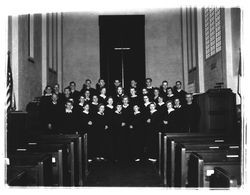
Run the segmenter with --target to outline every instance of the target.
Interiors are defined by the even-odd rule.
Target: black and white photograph
[[[120,5],[109,9],[97,7],[84,8],[84,2],[76,9],[65,8],[60,10],[55,8],[26,10],[15,12],[11,9],[3,17],[5,27],[4,58],[1,69],[3,90],[3,120],[1,161],[3,161],[3,189],[80,189],[83,194],[85,189],[117,188],[121,190],[126,189],[159,189],[165,193],[169,190],[213,190],[233,190],[237,193],[247,188],[247,145],[246,94],[249,89],[245,88],[247,45],[244,38],[248,36],[243,30],[248,19],[244,16],[246,11],[242,5],[232,4],[211,5],[203,4],[166,6],[146,8],[141,0],[139,7],[128,9],[125,1],[116,1]],[[44,2],[48,7],[50,2]]]

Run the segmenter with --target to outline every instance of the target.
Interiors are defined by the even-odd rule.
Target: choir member
[[[77,132],[77,114],[73,108],[74,108],[73,103],[72,101],[68,100],[65,105],[65,107],[62,112],[60,120],[61,122],[60,133],[67,134],[73,134]]]
[[[158,107],[156,107],[159,112],[159,113],[163,114],[164,113],[166,109],[164,100],[162,96],[159,96],[158,99],[158,103],[155,105]]]
[[[48,106],[48,112],[46,114],[48,117],[48,129],[50,130],[49,133],[53,133],[54,134],[58,133],[58,131],[60,127],[60,114],[62,110],[62,106],[59,101],[58,95],[55,93],[53,93],[51,97],[51,100]]]
[[[91,104],[90,105],[90,111],[93,115],[94,114],[98,112],[98,104],[99,106],[98,100],[98,96],[97,95],[93,95]]]
[[[120,86],[118,87],[117,88],[116,95],[112,97],[114,97],[114,102],[115,104],[120,103],[122,103],[122,100],[124,95],[124,91],[122,87]]]
[[[174,102],[174,99],[175,97],[173,93],[173,89],[170,87],[168,87],[167,90],[167,95],[165,101],[168,102],[166,101],[170,101]]]
[[[65,105],[66,103],[70,98],[70,89],[71,88],[68,87],[64,88],[64,91],[62,99],[62,104]]]
[[[81,113],[83,111],[85,103],[85,100],[83,95],[80,95],[79,99],[79,103],[76,105],[76,109],[77,113]]]
[[[133,108],[133,113],[131,116],[130,122],[129,122],[131,146],[130,149],[130,153],[132,157],[132,161],[133,160],[137,162],[141,160],[143,156],[144,147],[145,139],[145,134],[144,130],[145,130],[144,126],[144,122],[142,114],[139,109],[139,107],[138,105],[134,105]]]
[[[138,105],[139,105],[140,101],[139,103],[139,98],[137,94],[135,93],[137,93],[136,88],[132,88],[134,87],[130,88],[130,95],[129,99],[130,97],[130,102],[131,106]]]
[[[86,133],[90,134],[91,133],[91,129],[93,122],[92,123],[93,118],[90,112],[90,105],[88,104],[84,104],[83,109],[80,113],[79,111],[78,118],[78,132],[82,135]]]
[[[47,131],[48,125],[48,114],[47,116],[48,111],[48,107],[51,101],[52,93],[52,87],[49,85],[47,85],[44,91],[44,93],[40,100],[39,109],[39,113],[42,127],[43,131],[45,128]]]
[[[122,104],[120,103],[119,102],[116,106],[116,111],[115,109],[112,125],[112,140],[114,152],[114,160],[117,161],[123,161],[125,160],[127,156],[126,153],[127,153],[126,149],[127,145],[124,135],[126,130],[125,128],[126,124],[125,120],[124,115],[122,112]]]
[[[153,97],[153,92],[152,79],[150,78],[146,78],[146,83],[145,81],[146,85],[146,88],[148,92],[149,98],[152,99]]]
[[[84,93],[84,99],[85,103],[86,103],[90,104],[91,100],[91,94],[90,90],[86,89]]]
[[[174,88],[174,93],[175,97],[179,99],[181,104],[184,105],[186,103],[185,98],[186,93],[183,89],[182,91],[182,85],[181,81],[176,81],[176,84]]]
[[[150,101],[148,95],[144,95],[143,98],[143,103],[141,109],[141,113],[142,111],[143,116],[147,116],[149,112],[149,107],[151,102]]]
[[[158,98],[160,94],[159,89],[160,88],[154,88],[153,91],[153,97],[152,101],[156,103],[157,105],[158,102]]]
[[[160,95],[163,97],[164,101],[165,102],[166,102],[167,94],[168,83],[165,79],[163,82],[162,80],[162,83],[160,87]]]
[[[114,102],[112,97],[110,96],[109,98],[108,96],[107,103],[105,110],[105,113],[107,117],[107,123],[108,121],[109,130],[110,128],[112,132],[113,128],[113,125],[112,127],[113,121],[113,120],[115,108],[113,104]]]
[[[113,97],[117,95],[117,88],[120,87],[121,87],[121,83],[119,79],[115,79],[113,85],[111,86],[110,87],[109,91],[111,96]]]
[[[175,110],[174,110],[172,101],[167,101],[166,104],[167,108],[167,112],[166,110],[163,120],[163,121],[165,128],[164,127],[166,133],[167,132],[171,132],[171,133],[176,131],[175,123],[176,125],[175,118]]]
[[[108,128],[107,121],[105,113],[105,107],[103,104],[99,104],[98,107],[98,111],[93,117],[93,141],[92,146],[94,146],[93,151],[95,156],[97,160],[104,160],[108,157],[107,144],[108,144],[107,140],[108,134],[107,135]]]
[[[130,94],[130,89],[133,88],[137,91],[138,91],[138,88],[137,83],[134,79],[130,81],[130,85],[125,91],[126,94]]]
[[[200,109],[198,105],[194,102],[193,101],[193,95],[191,93],[187,93],[185,97],[186,97],[186,103],[183,107],[185,123],[185,129],[189,130],[187,131],[190,132],[198,132],[198,128],[200,117]]]
[[[76,90],[76,83],[73,81],[72,81],[69,83],[70,91],[71,94],[70,95],[72,99],[73,97],[74,103],[77,103],[78,99],[79,101],[80,92]]]
[[[82,95],[85,94],[85,91],[88,90],[90,91],[90,96],[92,97],[95,93],[96,95],[96,90],[95,89],[91,87],[91,83],[92,83],[90,79],[86,79],[84,84],[83,84],[82,88],[80,92]]]
[[[54,86],[54,93],[58,95],[58,101],[61,101],[63,96],[64,95],[60,92],[60,88],[59,84],[56,83]]]
[[[107,93],[106,87],[103,87],[100,92],[100,94],[98,98],[99,102],[100,103],[106,105],[107,103],[107,98],[106,91]]]
[[[150,97],[149,96],[148,90],[144,87],[145,88],[142,88],[141,94],[141,98],[140,98],[143,103],[143,99],[146,94],[148,96],[150,101],[151,101]]]
[[[174,101],[175,117],[175,121],[176,131],[179,132],[185,132],[186,130],[184,124],[184,116],[183,107],[180,103],[180,100],[177,98],[176,97]]]
[[[105,80],[101,78],[97,81],[99,82],[96,84],[96,94],[99,94],[101,89],[102,88],[106,86]]]
[[[147,154],[148,161],[149,160],[153,162],[156,162],[157,157],[158,143],[158,134],[160,126],[159,125],[160,123],[159,118],[159,114],[157,110],[156,109],[156,104],[154,103],[150,103],[150,107],[149,105],[150,111],[147,117],[146,118],[146,144],[147,150],[146,148]]]

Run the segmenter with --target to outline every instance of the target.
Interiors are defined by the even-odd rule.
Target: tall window
[[[221,51],[221,28],[222,24],[221,19],[221,9],[219,8],[206,8],[204,11],[204,19],[205,29],[204,27],[205,34],[204,32],[205,38],[205,55],[206,59],[207,59],[212,56]]]

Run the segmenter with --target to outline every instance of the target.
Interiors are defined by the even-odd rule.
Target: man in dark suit
[[[160,87],[160,94],[163,98],[165,102],[166,101],[167,95],[168,82],[165,80],[163,82],[162,80],[162,85]]]
[[[79,99],[80,95],[80,92],[76,90],[76,83],[73,81],[71,81],[69,85],[71,91],[71,95],[70,95],[73,100],[74,100],[74,104],[78,104]]]
[[[185,130],[187,130],[189,132],[198,132],[199,129],[198,128],[200,118],[200,114],[201,114],[199,106],[195,103],[193,101],[193,95],[191,93],[187,93],[185,97],[186,97],[186,105],[183,106],[184,120],[185,126]]]
[[[146,78],[146,83],[145,81],[147,91],[148,91],[149,98],[152,99],[153,97],[153,93],[154,95],[153,89],[154,89],[152,85],[152,79],[150,78]]]
[[[174,93],[175,97],[179,99],[182,106],[183,105],[186,103],[185,98],[186,93],[183,89],[182,91],[182,85],[181,81],[176,81],[176,84],[174,88]]]

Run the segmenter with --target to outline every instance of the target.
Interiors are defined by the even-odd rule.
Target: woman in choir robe
[[[141,110],[144,120],[146,120],[147,115],[148,116],[150,108],[149,110],[149,107],[151,102],[149,101],[149,97],[146,95],[143,96],[143,101],[144,103],[142,105],[140,110]]]
[[[134,88],[130,88],[130,103],[132,107],[135,105],[139,105],[140,101],[139,103],[139,97],[136,93],[136,89]]]
[[[158,102],[156,106],[156,108],[159,113],[160,129],[159,128],[160,132],[164,132],[164,127],[165,127],[162,121],[163,121],[163,118],[167,110],[166,105],[162,96],[159,96],[158,98]]]
[[[175,110],[174,110],[172,101],[167,101],[166,104],[167,107],[167,111],[164,116],[163,121],[163,122],[165,126],[165,132],[170,133],[168,132],[172,133],[176,131],[176,125],[175,127],[176,123],[175,118],[176,118],[175,114]]]
[[[147,157],[149,161],[156,162],[156,160],[158,156],[158,141],[159,123],[160,123],[159,118],[159,113],[156,109],[156,104],[154,103],[150,103],[150,110],[148,115],[146,119],[146,145]]]
[[[67,134],[75,134],[77,130],[77,114],[74,108],[73,103],[72,101],[68,100],[65,105],[65,109],[63,111],[61,115],[61,120],[60,118],[61,124],[60,133]]]
[[[145,136],[144,138],[145,133],[143,131],[145,130],[144,125],[143,117],[141,111],[140,113],[139,107],[138,105],[134,105],[133,108],[133,113],[130,119],[129,125],[130,131],[130,135],[131,145],[129,153],[132,155],[132,160],[137,161],[135,162],[139,161],[143,158],[143,154],[145,141]]]
[[[122,103],[122,101],[124,94],[124,89],[120,86],[118,87],[117,88],[116,95],[114,97],[114,103],[115,105],[119,103]]]
[[[86,104],[90,104],[91,100],[91,95],[90,90],[85,90],[84,95],[84,100]]]
[[[114,157],[113,157],[115,161],[119,161],[120,162],[125,160],[127,155],[126,152],[125,147],[127,147],[127,145],[124,146],[125,142],[124,141],[124,131],[126,131],[126,129],[124,129],[126,125],[124,116],[122,112],[122,104],[118,103],[116,106],[116,109],[114,113],[112,124],[112,140],[114,151]]]
[[[185,132],[185,127],[184,120],[185,122],[184,115],[183,107],[180,103],[180,99],[178,98],[177,97],[174,101],[175,117],[175,122],[176,132]]]
[[[158,98],[160,94],[159,88],[154,88],[153,92],[154,96],[153,94],[153,100],[151,100],[157,104],[158,102]]]
[[[93,118],[93,143],[92,143],[94,147],[93,155],[95,156],[97,160],[103,160],[108,157],[107,146],[107,132],[108,130],[107,119],[105,115],[105,107],[103,104],[99,104],[98,107],[98,111]]]
[[[169,101],[174,102],[175,97],[173,91],[174,90],[170,87],[168,87],[167,90],[167,94],[165,102]]]
[[[85,100],[83,95],[80,95],[79,99],[79,103],[76,105],[76,109],[77,113],[81,114],[82,110],[83,111],[85,103]]]
[[[83,134],[88,133],[88,135],[91,131],[90,127],[91,128],[93,123],[93,121],[92,123],[93,118],[90,113],[90,105],[88,104],[84,104],[83,109],[80,113],[79,111],[78,119],[79,123],[78,121],[78,131],[81,135],[85,135]]]
[[[108,158],[114,160],[114,156],[113,139],[113,127],[114,129],[113,125],[114,115],[115,107],[113,105],[113,99],[111,96],[107,98],[107,104],[105,109],[105,113],[107,120],[107,124],[109,128],[108,135],[108,144],[107,146],[108,150],[108,154],[109,154]]]
[[[142,88],[141,97],[142,98],[140,98],[143,103],[144,99],[144,97],[146,94],[149,98],[149,101],[151,101],[149,95],[148,90],[146,88]]]
[[[130,142],[129,137],[130,137],[129,134],[130,133],[129,128],[128,126],[129,122],[132,112],[132,108],[129,103],[129,99],[128,96],[124,95],[122,101],[122,113],[125,123],[125,127],[124,125],[122,133],[123,137],[123,146],[124,156],[126,160],[129,160],[129,147],[128,147]]]
[[[91,104],[90,105],[90,111],[92,115],[96,114],[98,111],[98,107],[99,103],[98,100],[98,96],[97,95],[93,95]]]
[[[107,93],[106,87],[103,87],[100,92],[100,94],[98,98],[100,104],[102,104],[106,105],[107,103],[107,98],[106,91]]]
[[[90,105],[88,104],[84,104],[83,109],[78,115],[78,131],[82,136],[86,133],[87,133],[88,139],[88,157],[91,162],[93,158],[93,150],[94,146],[93,145],[94,141],[93,128],[93,117],[91,113],[90,112]]]
[[[60,114],[62,110],[62,105],[60,104],[58,95],[54,93],[55,94],[52,94],[51,100],[48,106],[48,114],[47,112],[48,120],[48,127],[49,133],[55,134],[58,133],[60,126]]]

